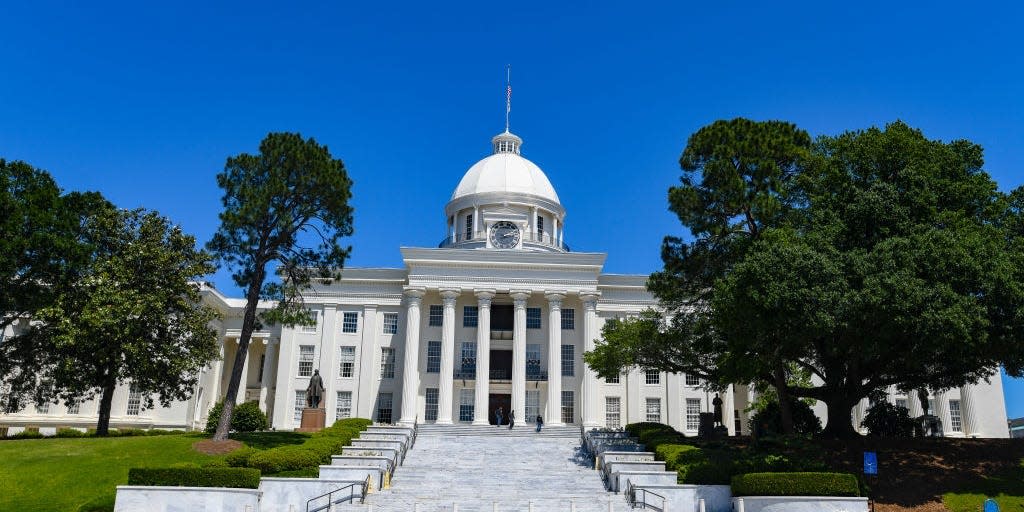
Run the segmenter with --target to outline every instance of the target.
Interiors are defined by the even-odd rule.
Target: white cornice
[[[452,266],[482,268],[550,268],[586,270],[599,273],[606,259],[606,253],[582,253],[540,252],[515,250],[426,248],[402,247],[400,249],[407,267],[424,266]]]

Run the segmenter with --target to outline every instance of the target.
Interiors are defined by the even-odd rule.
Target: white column
[[[361,339],[358,350],[358,366],[356,370],[359,383],[357,390],[353,397],[356,417],[372,418],[375,399],[374,392],[374,383],[379,380],[380,364],[374,364],[378,348],[377,338],[380,331],[377,324],[378,312],[378,304],[365,304],[363,307]]]
[[[473,222],[473,233],[472,237],[475,239],[479,236],[481,236],[477,234],[481,231],[480,226],[482,225],[479,214],[479,207],[474,205]]]
[[[442,337],[438,399],[438,411],[437,424],[452,424],[454,356],[455,347],[454,338],[454,332],[455,304],[460,291],[451,289],[442,289],[440,292],[443,302]]]
[[[561,360],[561,303],[565,296],[563,292],[555,292],[549,291],[544,295],[549,304],[549,314],[548,323],[549,327],[548,366],[548,395],[546,424],[553,426],[563,426],[561,415],[561,393],[562,389]],[[526,418],[527,422],[535,418]]]
[[[495,294],[495,290],[475,290],[475,294],[478,299],[477,353],[475,389],[474,425],[489,425],[489,379],[490,331],[490,313],[491,301]]]
[[[213,404],[220,400],[223,392],[222,390],[222,386],[224,375],[224,360],[226,355],[225,344],[227,340],[222,333],[219,339],[219,357],[215,364],[213,369],[214,377],[214,382],[211,390],[213,399],[210,403]]]
[[[923,411],[919,400],[917,391],[916,389],[912,389],[906,392],[907,397],[908,413],[911,418],[916,418],[922,415]]]
[[[236,403],[240,403],[244,402],[247,387],[247,383],[250,363],[249,353],[248,349],[252,347],[252,343],[257,340],[254,338],[250,338],[250,342],[245,354],[245,358],[243,364],[241,377],[236,397],[235,399]],[[240,339],[236,337],[235,341],[238,349],[240,347]]]
[[[727,428],[730,436],[736,435],[735,430],[735,391],[734,386],[730,384],[725,391],[725,395],[723,398],[723,422]]]
[[[526,421],[525,414],[526,367],[526,304],[530,295],[530,291],[512,290],[510,294],[513,298],[514,304],[513,362],[512,389],[512,409],[516,414],[516,420],[522,424]]]
[[[600,411],[601,405],[597,396],[598,384],[598,376],[584,361],[582,370],[581,401],[582,415],[584,427],[589,428],[601,426]],[[598,336],[597,327],[597,315],[596,310],[599,292],[584,292],[579,295],[584,305],[583,332],[583,351],[588,352],[595,349],[595,341]]]
[[[977,434],[978,428],[978,421],[976,408],[974,402],[974,394],[975,384],[968,384],[960,388],[960,402],[962,426],[963,433],[965,437],[973,437]]]
[[[406,339],[404,349],[404,363],[402,377],[403,382],[402,392],[401,415],[400,424],[411,424],[417,421],[417,400],[419,388],[419,370],[418,365],[420,318],[420,310],[421,300],[426,291],[422,288],[409,288],[404,291],[406,303]]]
[[[949,399],[948,394],[944,391],[934,391],[935,405],[935,410],[932,414],[938,417],[941,423],[943,436],[947,436],[950,431],[950,419],[948,399]]]
[[[268,405],[268,400],[269,392],[275,380],[276,376],[274,370],[276,367],[275,362],[278,343],[273,342],[266,338],[262,341],[266,347],[262,373],[263,378],[261,384],[261,388],[259,404],[261,409],[270,417],[270,411]]]

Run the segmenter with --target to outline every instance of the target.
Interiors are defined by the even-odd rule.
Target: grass
[[[998,504],[1002,512],[1024,512],[1024,458],[1019,465],[1015,468],[984,477],[967,485],[962,490],[943,494],[942,499],[945,506],[951,512],[978,512],[982,510],[982,505],[987,498],[994,498]]]
[[[164,467],[177,463],[195,463],[199,464],[224,457],[206,455],[192,450],[192,444],[204,438],[200,433],[149,437],[84,438],[23,440],[0,440],[0,511],[15,511],[64,512],[77,510],[79,506],[94,499],[113,494],[116,485],[127,484],[128,469],[132,467]],[[248,445],[261,449],[291,444],[301,444],[309,435],[289,432],[265,432],[232,436]]]

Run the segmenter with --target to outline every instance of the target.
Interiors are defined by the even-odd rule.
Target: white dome
[[[494,193],[522,193],[540,197],[561,204],[552,185],[542,170],[532,162],[518,154],[518,143],[513,150],[497,152],[479,161],[468,170],[454,191],[451,200],[475,194]],[[519,141],[519,138],[511,134],[502,134],[494,138],[496,145],[503,140]]]

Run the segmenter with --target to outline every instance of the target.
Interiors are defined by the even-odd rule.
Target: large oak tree
[[[228,159],[223,172],[217,175],[217,183],[224,191],[220,227],[207,246],[231,271],[234,282],[244,290],[246,302],[237,352],[224,398],[224,406],[214,440],[227,439],[246,355],[252,334],[262,322],[288,325],[309,324],[312,320],[304,305],[302,294],[315,280],[327,281],[336,278],[351,249],[340,245],[340,238],[352,234],[352,209],[349,205],[351,182],[341,160],[332,157],[327,147],[296,133],[269,133],[261,143],[258,154],[242,154]],[[260,300],[276,300],[276,307],[261,313],[257,311]],[[271,273],[275,269],[281,280],[273,280]]]

